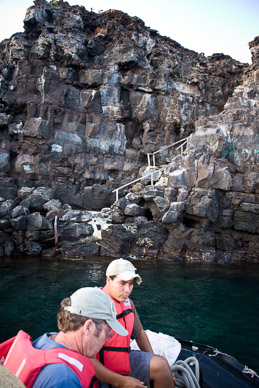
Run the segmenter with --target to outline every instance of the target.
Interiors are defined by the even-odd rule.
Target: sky
[[[158,31],[160,35],[168,36],[186,48],[209,56],[215,53],[222,53],[244,63],[251,63],[251,54],[248,45],[259,33],[259,0],[68,0],[69,5],[83,5],[87,10],[97,12],[104,11],[108,9],[116,9],[127,13],[131,16],[137,16],[143,20],[147,26]],[[14,32],[23,32],[23,21],[27,8],[34,5],[33,0],[0,0],[0,41],[10,37]]]

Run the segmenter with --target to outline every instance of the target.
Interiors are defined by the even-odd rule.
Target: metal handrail
[[[150,162],[150,158],[152,155],[153,163],[153,167],[155,167],[155,154],[156,154],[171,147],[180,143],[185,142],[178,147],[176,149],[177,151],[180,147],[181,149],[181,155],[183,151],[183,147],[186,143],[187,145],[188,137],[187,137],[167,146],[164,146],[158,150],[151,154],[148,153],[147,156],[148,162],[148,166],[151,166]]]
[[[188,137],[185,138],[180,140],[168,146],[164,146],[160,149],[151,154],[147,153],[148,164],[148,168],[152,167],[156,168],[155,163],[155,155],[165,149],[167,149],[171,147],[184,141],[184,143],[183,143],[178,147],[176,149],[177,151],[180,147],[181,149],[181,155],[183,152],[183,148],[186,143],[187,145]],[[160,169],[155,170],[157,171],[153,171],[143,177],[143,176],[132,181],[119,187],[119,188],[113,190],[112,192],[116,192],[116,201],[118,201],[119,197],[118,192],[119,194],[119,190],[128,186],[141,180],[142,180],[151,175],[151,185],[153,185],[153,176],[156,172],[162,170]],[[153,160],[153,165],[150,164],[150,156],[152,156]],[[175,159],[174,157],[172,160]]]
[[[151,173],[147,174],[143,177],[143,176],[132,181],[118,188],[113,190],[112,192],[116,192],[116,200],[117,202],[119,198],[118,195],[119,190],[123,188],[139,181],[145,179],[145,177],[147,177],[151,175],[151,185],[153,185],[153,174],[154,174],[158,171],[160,170],[155,170],[157,171],[152,171]]]
[[[153,153],[153,155],[154,155],[160,152],[165,149],[167,149],[186,140],[186,143],[188,138],[189,137],[186,137],[176,142],[171,144],[171,145],[161,147],[161,148]]]

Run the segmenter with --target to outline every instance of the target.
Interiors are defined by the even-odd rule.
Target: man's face
[[[107,284],[108,288],[107,290],[111,296],[115,299],[120,302],[124,302],[130,295],[133,289],[134,279],[128,280],[130,281],[125,281],[116,276],[113,280],[109,277],[107,277]]]
[[[106,322],[100,325],[96,325],[92,320],[92,324],[90,328],[89,326],[89,334],[87,347],[85,348],[86,350],[84,355],[90,358],[92,358],[96,357],[96,355],[100,350],[104,344],[105,343],[113,336],[113,332],[111,330],[109,326]]]

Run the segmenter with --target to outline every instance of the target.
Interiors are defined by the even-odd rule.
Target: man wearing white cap
[[[150,381],[152,381],[154,388],[169,388],[174,387],[174,380],[167,360],[163,357],[154,355],[151,345],[141,323],[133,303],[129,298],[135,281],[139,285],[142,281],[141,277],[136,273],[136,269],[130,261],[122,259],[116,259],[109,264],[106,273],[106,284],[103,289],[110,297],[113,301],[115,305],[118,321],[128,330],[128,335],[124,337],[115,334],[103,347],[97,357],[99,361],[95,360],[93,361],[100,388],[116,386],[110,378],[108,369],[122,375],[132,376],[150,388]],[[130,351],[130,339],[134,337],[141,351]],[[124,387],[136,387],[134,379]]]
[[[41,388],[69,388],[82,387],[89,388],[98,386],[92,361],[88,358],[94,358],[104,343],[116,333],[119,337],[128,335],[128,331],[117,321],[114,303],[107,294],[98,288],[85,287],[78,290],[68,298],[62,300],[57,318],[59,333],[46,333],[32,343],[29,335],[22,331],[14,338],[5,354],[0,354],[4,356],[4,366],[20,379],[26,387]],[[4,348],[1,343],[0,350]]]

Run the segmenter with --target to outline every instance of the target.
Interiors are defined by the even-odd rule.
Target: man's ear
[[[93,325],[93,321],[90,319],[89,319],[84,323],[83,328],[83,330],[85,335],[88,335],[90,330],[91,330],[91,326]]]

